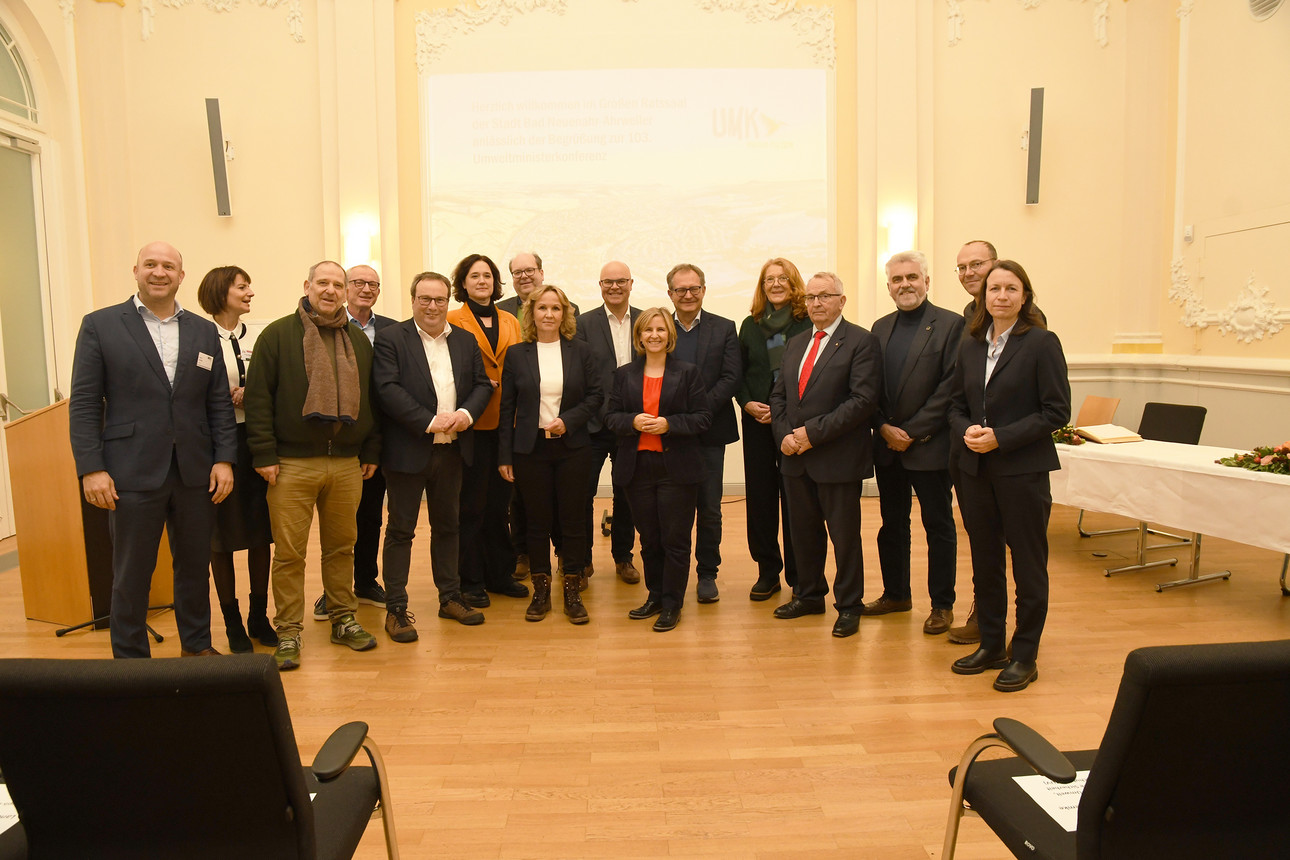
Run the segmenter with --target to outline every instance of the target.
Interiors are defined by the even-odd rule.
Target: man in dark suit
[[[412,545],[423,492],[426,496],[431,534],[432,575],[439,593],[439,616],[470,625],[484,623],[483,613],[462,601],[458,566],[459,544],[458,520],[462,465],[472,460],[472,423],[487,407],[493,390],[473,334],[447,325],[446,316],[451,286],[446,276],[425,271],[412,279],[412,319],[384,329],[376,341],[373,371],[374,389],[384,418],[382,464],[388,486],[389,518],[383,556],[387,600],[386,633],[397,643],[417,640],[414,618],[408,611],[407,586]]]
[[[739,438],[733,400],[741,375],[741,355],[734,323],[730,320],[701,310],[707,285],[702,270],[691,264],[681,263],[667,274],[668,294],[674,306],[677,340],[673,357],[696,365],[700,369],[707,397],[707,407],[712,417],[711,426],[698,438],[706,472],[698,491],[695,550],[697,582],[696,593],[698,603],[712,603],[720,600],[716,580],[721,561],[720,548],[722,532],[721,505],[724,486],[723,474],[726,446]]]
[[[110,626],[113,657],[150,657],[146,620],[149,591],[163,528],[168,532],[174,563],[174,606],[183,657],[215,655],[210,638],[209,566],[214,507],[231,492],[236,445],[235,419],[218,335],[212,323],[184,311],[174,299],[184,276],[181,254],[167,243],[153,242],[140,249],[134,271],[138,294],[122,304],[90,313],[84,319],[76,342],[69,410],[71,444],[86,501],[107,511],[113,540],[113,579]]]
[[[629,304],[633,281],[628,265],[613,260],[602,267],[599,284],[604,302],[602,306],[578,317],[576,337],[590,345],[603,374],[601,390],[611,392],[616,369],[632,361],[634,349],[632,329],[641,311]],[[624,490],[613,482],[611,549],[618,577],[625,583],[634,584],[640,582],[640,573],[633,563],[635,533],[629,504]],[[594,499],[605,459],[617,457],[618,441],[614,433],[604,426],[608,396],[602,409],[587,425],[592,437],[591,491],[587,505],[588,535],[594,534]],[[582,571],[588,577],[592,572],[590,552]]]
[[[372,477],[363,482],[362,494],[356,518],[358,531],[354,552],[354,593],[359,602],[384,608],[386,604],[385,591],[377,579],[379,571],[377,562],[387,481],[378,467]],[[350,268],[346,274],[346,310],[349,320],[359,327],[374,346],[377,332],[398,321],[375,313],[373,307],[380,293],[380,277],[371,266],[357,265]],[[325,595],[320,595],[314,603],[313,618],[325,622],[329,617]]]
[[[975,313],[983,285],[998,256],[995,246],[986,240],[971,240],[962,246],[956,261],[956,270],[960,283],[971,298],[963,313],[965,320],[970,322]]]
[[[882,351],[883,393],[872,423],[876,431],[874,455],[882,521],[877,540],[884,589],[880,599],[864,605],[865,616],[911,611],[911,488],[917,495],[928,548],[928,587],[932,611],[922,626],[925,634],[944,634],[952,623],[955,597],[957,533],[952,511],[952,485],[948,468],[950,439],[948,413],[954,371],[964,323],[962,316],[933,305],[926,299],[929,284],[926,256],[917,250],[897,253],[886,264],[887,286],[898,310],[874,322],[873,331]]]
[[[862,480],[872,469],[871,417],[877,406],[882,383],[880,349],[876,338],[863,328],[841,318],[845,300],[840,279],[832,273],[818,273],[806,285],[807,310],[814,330],[797,335],[786,345],[780,374],[771,392],[772,429],[781,442],[782,462],[798,578],[791,600],[774,610],[777,619],[824,613],[829,586],[825,577],[826,538],[832,541],[837,571],[834,584],[835,606],[840,614],[831,632],[836,638],[855,635],[863,605],[863,560],[861,540],[860,500]]]

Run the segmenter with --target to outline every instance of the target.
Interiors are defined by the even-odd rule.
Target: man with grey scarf
[[[331,642],[363,652],[378,643],[355,619],[357,602],[352,585],[357,510],[364,480],[372,476],[379,461],[380,437],[369,399],[373,349],[365,334],[348,320],[343,303],[346,289],[345,269],[333,261],[322,261],[311,267],[297,311],[268,325],[259,336],[244,395],[248,441],[256,471],[269,483],[268,501],[275,544],[271,569],[279,644],[274,657],[281,671],[299,667],[304,611],[304,575],[307,545],[316,507],[319,523],[322,577],[331,628]]]

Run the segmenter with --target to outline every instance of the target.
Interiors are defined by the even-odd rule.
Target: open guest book
[[[1093,442],[1104,444],[1109,444],[1141,441],[1142,437],[1137,433],[1127,428],[1113,424],[1102,424],[1083,427],[1077,427],[1074,432],[1078,435]]]

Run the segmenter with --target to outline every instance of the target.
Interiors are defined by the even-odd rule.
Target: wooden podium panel
[[[71,450],[67,400],[63,400],[6,424],[5,429],[25,616],[30,619],[72,626],[109,614],[112,574],[112,550],[106,511],[85,503]],[[173,601],[173,567],[168,542],[163,535],[150,596],[150,605],[167,605]]]

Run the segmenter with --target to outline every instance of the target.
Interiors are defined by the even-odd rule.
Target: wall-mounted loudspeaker
[[[1040,87],[1031,89],[1030,118],[1028,137],[1028,161],[1026,191],[1026,204],[1037,204],[1039,200],[1039,188],[1044,92],[1044,88]]]
[[[231,216],[231,209],[223,133],[218,99],[208,97],[205,101],[216,198],[218,216]]]

